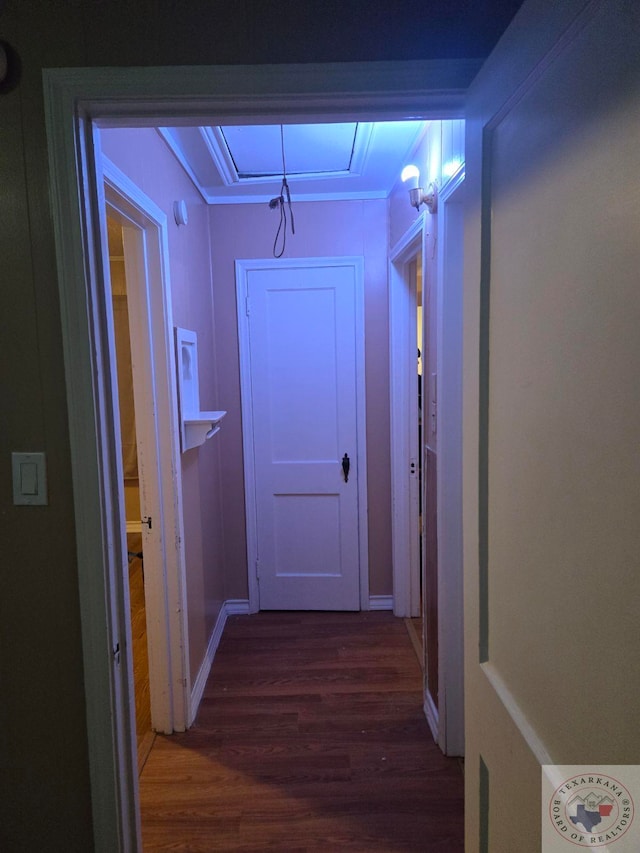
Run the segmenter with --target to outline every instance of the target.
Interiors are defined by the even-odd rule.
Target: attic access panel
[[[356,144],[362,140],[362,129],[357,122],[304,125],[284,125],[282,129],[284,141],[284,151],[287,175],[302,177],[340,175],[348,174],[352,169]],[[220,133],[239,180],[251,180],[282,175],[283,167],[281,125],[259,125],[255,126],[221,126]]]

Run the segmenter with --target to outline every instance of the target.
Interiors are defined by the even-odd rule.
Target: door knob
[[[345,483],[348,482],[348,478],[350,467],[350,461],[349,457],[347,453],[345,453],[342,460],[342,467],[344,478]]]

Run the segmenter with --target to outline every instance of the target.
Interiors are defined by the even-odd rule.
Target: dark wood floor
[[[229,618],[193,729],[183,735],[157,736],[141,777],[140,788],[144,851],[298,851],[420,851],[426,853],[463,853],[463,779],[458,761],[444,757],[433,742],[422,709],[420,668],[403,620],[386,613],[262,613],[255,616]]]

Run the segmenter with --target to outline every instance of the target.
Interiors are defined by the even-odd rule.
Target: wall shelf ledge
[[[186,416],[183,421],[184,431],[184,442],[183,451],[203,444],[220,430],[220,423],[226,414],[226,411],[208,411]]]

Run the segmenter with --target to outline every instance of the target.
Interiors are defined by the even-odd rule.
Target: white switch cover
[[[48,503],[47,494],[45,454],[41,452],[35,453],[21,453],[13,452],[12,457],[13,491],[13,505],[44,505]]]

